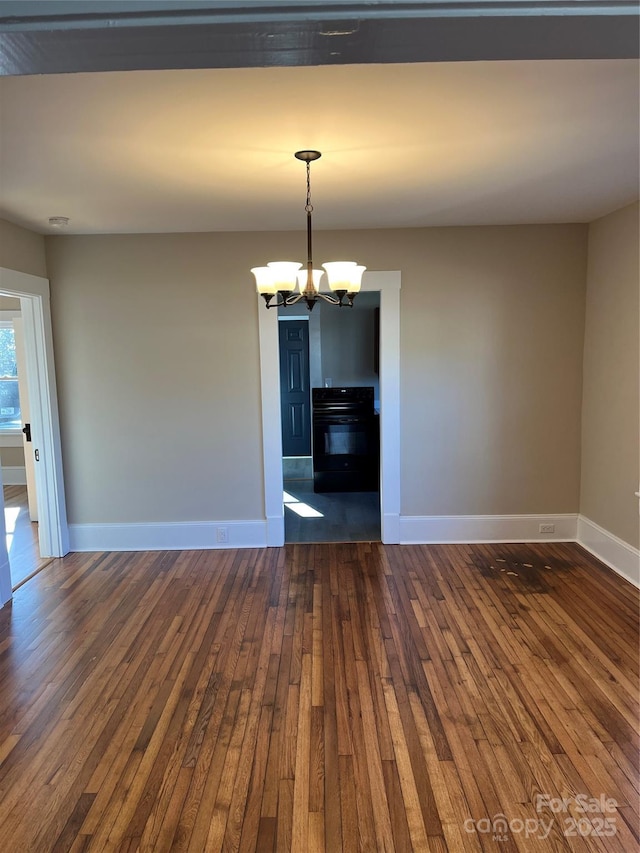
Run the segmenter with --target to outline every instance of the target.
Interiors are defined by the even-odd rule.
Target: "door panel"
[[[287,392],[293,394],[304,393],[305,385],[302,375],[304,358],[302,351],[295,349],[288,348],[287,353],[288,360],[287,369],[288,373],[287,380]]]
[[[283,456],[311,456],[311,429],[308,322],[303,320],[279,320],[281,413]]]
[[[303,404],[295,403],[290,405],[290,413],[291,421],[289,425],[292,438],[297,439],[304,439],[306,406]]]

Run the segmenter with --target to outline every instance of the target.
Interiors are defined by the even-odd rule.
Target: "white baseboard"
[[[577,528],[577,514],[546,514],[530,515],[480,516],[442,516],[400,517],[400,536],[399,540],[401,544],[432,544],[502,542],[575,541]],[[553,524],[555,528],[553,533],[540,533],[539,528],[540,524]]]
[[[577,525],[577,542],[601,561],[635,585],[640,588],[640,551],[584,516],[579,514]]]
[[[96,551],[193,550],[235,548],[255,548],[267,546],[267,523],[263,520],[243,521],[191,522],[179,523],[99,524],[69,524],[70,551],[90,552]],[[227,531],[227,542],[220,542],[218,536],[218,530]]]
[[[2,481],[4,485],[26,485],[26,470],[24,466],[2,466]]]
[[[457,516],[385,517],[385,528],[389,534],[399,531],[398,541],[402,544],[427,544],[513,542],[576,541],[605,564],[636,585],[640,587],[640,551],[607,531],[585,517],[572,514],[555,515]],[[279,517],[266,520],[169,523],[121,524],[69,524],[70,550],[75,551],[199,550],[206,549],[277,547],[283,543],[283,522]],[[539,527],[542,523],[555,525],[554,533],[539,533]],[[228,542],[218,542],[218,529],[226,530]]]

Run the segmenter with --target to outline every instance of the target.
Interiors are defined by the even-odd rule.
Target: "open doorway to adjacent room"
[[[15,369],[2,367],[3,383],[19,382],[18,398],[20,411],[16,412],[16,389],[5,388],[7,396],[0,408],[0,419],[4,408],[6,417],[13,420],[14,443],[22,444],[24,457],[24,483],[6,482],[7,490],[3,488],[0,518],[0,592],[0,606],[10,600],[13,590],[52,559],[69,552],[69,534],[66,516],[51,323],[48,280],[18,271],[0,267],[0,298],[10,297],[18,303],[13,321],[16,351],[21,351],[20,339],[24,341],[24,370],[17,364]],[[20,465],[6,465],[7,480],[12,479],[10,469]],[[30,436],[21,432],[28,422]],[[34,481],[29,485],[31,462]],[[3,474],[7,460],[5,451]],[[37,534],[34,520],[37,516]]]
[[[386,545],[400,542],[400,301],[401,271],[366,271],[363,276],[361,294],[371,292],[379,294],[379,399],[380,403],[379,426],[379,480],[380,540]],[[285,543],[285,514],[283,500],[283,470],[281,397],[280,390],[279,324],[277,311],[265,310],[263,300],[258,296],[258,320],[260,349],[265,518],[265,538],[267,546],[278,547]],[[346,308],[342,312],[358,310]]]
[[[0,459],[2,474],[6,544],[11,572],[11,581],[14,589],[48,562],[50,558],[43,559],[40,554],[37,507],[37,498],[33,456],[31,452],[31,421],[24,338],[20,299],[7,296],[0,296]]]
[[[341,308],[318,301],[312,312],[280,308],[278,316],[282,442],[282,463],[285,542],[308,542],[381,541],[381,519],[379,477],[380,461],[379,326],[380,292],[359,293],[353,308]]]

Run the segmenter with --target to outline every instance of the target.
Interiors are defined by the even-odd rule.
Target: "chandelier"
[[[313,150],[303,150],[294,153],[296,158],[306,163],[307,191],[305,210],[307,219],[307,263],[304,269],[301,263],[286,261],[271,261],[266,266],[251,268],[256,280],[257,291],[264,299],[267,307],[291,306],[304,299],[310,311],[320,298],[333,305],[352,307],[354,298],[360,290],[362,274],[366,268],[352,261],[338,261],[322,264],[323,270],[313,269],[312,252],[312,210],[310,187],[310,164],[321,157],[321,152]],[[330,294],[320,292],[320,280],[326,272]],[[297,285],[299,292],[295,292]]]

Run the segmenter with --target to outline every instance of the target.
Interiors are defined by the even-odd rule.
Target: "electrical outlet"
[[[216,539],[217,543],[228,543],[229,540],[228,535],[228,527],[224,526],[220,526],[216,528]]]
[[[539,533],[555,533],[555,524],[551,523],[540,523],[539,526]]]

